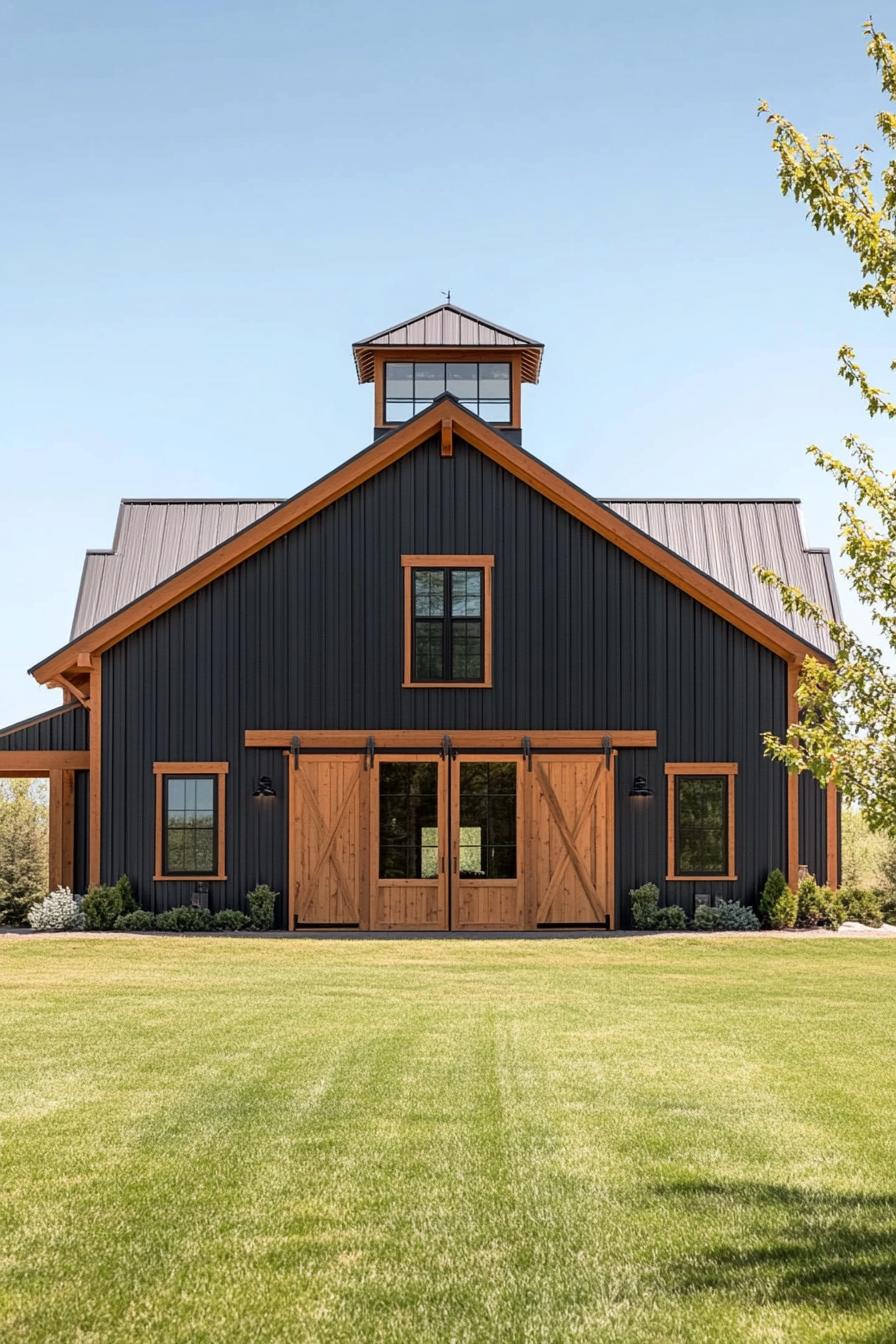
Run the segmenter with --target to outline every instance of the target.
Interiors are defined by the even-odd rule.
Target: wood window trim
[[[732,882],[737,880],[735,868],[735,842],[736,822],[735,799],[735,780],[739,770],[738,763],[704,762],[666,763],[665,770],[667,778],[667,866],[666,881],[715,882]],[[676,873],[675,850],[676,815],[676,778],[683,776],[727,776],[727,870],[726,874],[701,875],[680,875]]]
[[[390,422],[385,419],[385,364],[390,363],[510,363],[510,420],[494,426],[496,431],[521,429],[522,354],[516,349],[498,346],[431,347],[389,346],[374,354],[374,427],[378,430],[394,430],[407,422]]]
[[[225,861],[226,849],[226,779],[229,769],[229,762],[207,762],[153,762],[153,771],[155,778],[155,831],[154,882],[226,881]],[[163,828],[164,776],[179,775],[214,776],[217,780],[216,812],[217,838],[216,871],[212,873],[192,874],[164,874],[164,843]]]
[[[492,652],[492,621],[494,555],[401,555],[404,595],[404,643],[402,688],[407,689],[489,689],[493,683]],[[483,600],[482,623],[483,655],[483,679],[478,681],[414,681],[413,676],[413,572],[415,568],[446,569],[481,569],[483,573]]]

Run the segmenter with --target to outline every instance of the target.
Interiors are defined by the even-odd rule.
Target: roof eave
[[[30,668],[29,673],[42,683],[76,665],[79,654],[99,653],[234,566],[406,454],[438,432],[449,408],[453,429],[470,444],[656,572],[784,658],[793,659],[808,653],[830,664],[831,656],[771,617],[600,502],[523,449],[511,443],[446,393],[415,417],[381,437],[346,462],[267,513]]]

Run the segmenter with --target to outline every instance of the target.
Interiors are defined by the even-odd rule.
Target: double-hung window
[[[154,881],[200,879],[225,880],[225,841],[224,826],[226,777],[229,768],[227,762],[155,762],[154,767],[156,786],[156,836]]]
[[[403,556],[402,561],[405,578],[405,651],[404,682],[405,686],[487,686],[491,684],[491,632],[492,556]]]

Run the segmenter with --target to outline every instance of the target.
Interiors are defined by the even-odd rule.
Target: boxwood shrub
[[[155,925],[154,916],[149,912],[142,909],[136,909],[120,915],[115,919],[114,929],[120,931],[145,931],[152,930]]]
[[[155,916],[154,926],[157,930],[174,932],[197,931],[207,931],[211,926],[211,913],[207,908],[184,905],[169,909]]]

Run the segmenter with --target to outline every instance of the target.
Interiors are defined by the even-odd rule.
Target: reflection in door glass
[[[461,762],[460,767],[460,790],[459,871],[461,878],[500,879],[514,879],[517,875],[516,840],[516,762]]]
[[[379,875],[381,879],[401,880],[437,877],[439,868],[438,792],[438,766],[436,762],[383,762],[380,766],[379,798],[380,810],[379,837],[380,844]]]

